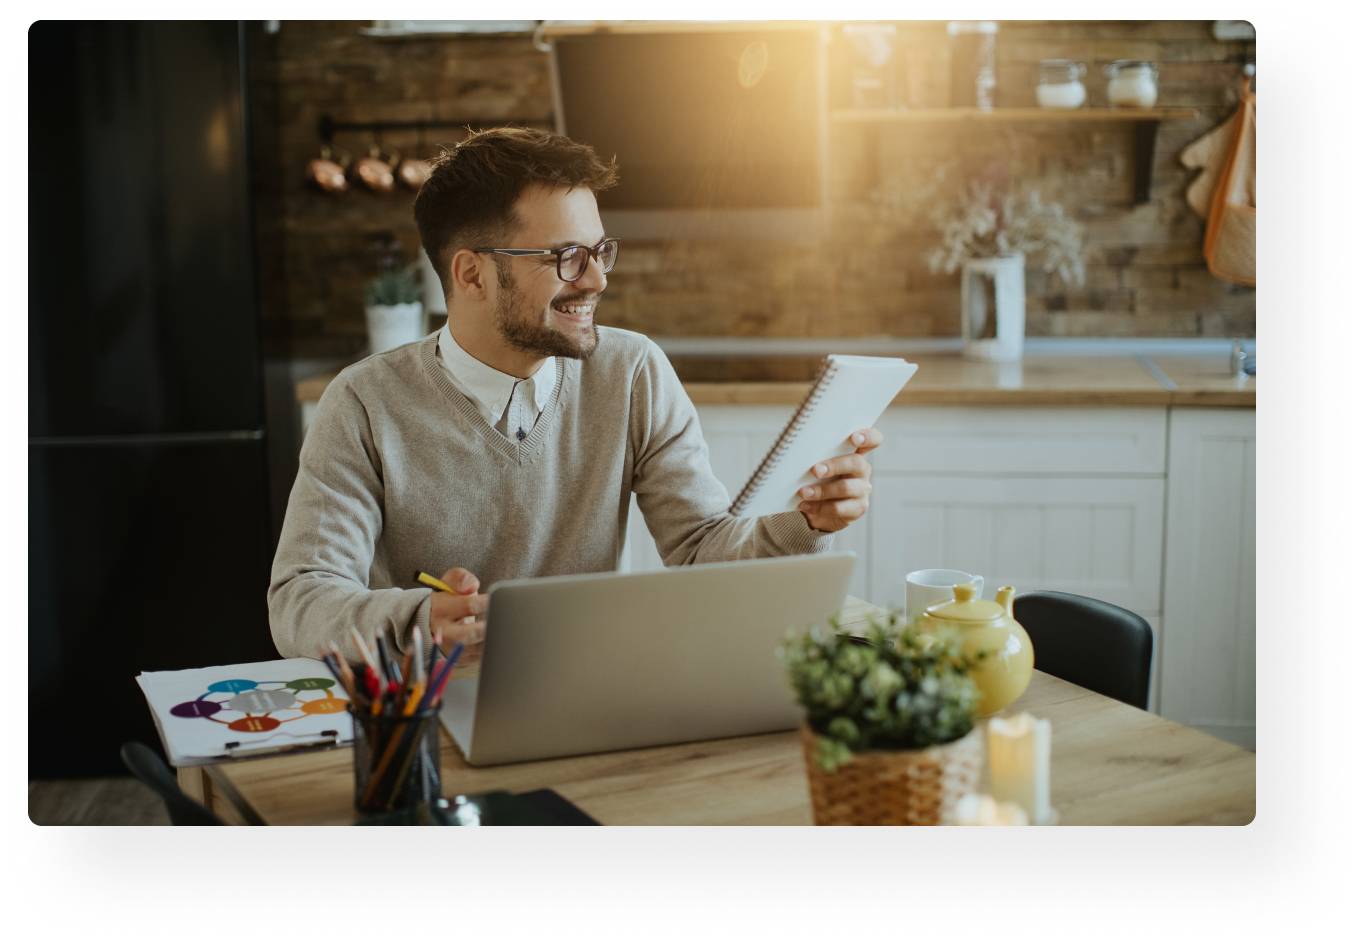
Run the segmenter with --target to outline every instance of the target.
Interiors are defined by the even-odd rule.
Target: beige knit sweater
[[[427,630],[431,591],[412,582],[416,569],[437,574],[460,565],[480,578],[483,591],[509,578],[615,570],[621,557],[632,490],[663,559],[669,565],[826,551],[833,537],[810,529],[799,511],[744,519],[728,515],[729,495],[713,474],[695,410],[665,355],[650,339],[629,331],[601,327],[598,349],[585,361],[559,358],[559,377],[552,398],[524,442],[514,442],[497,432],[453,385],[438,359],[435,336],[366,359],[346,369],[325,389],[303,447],[267,594],[272,636],[282,656],[316,656],[324,641],[343,641],[352,625],[367,634],[381,628],[405,648],[412,626]]]

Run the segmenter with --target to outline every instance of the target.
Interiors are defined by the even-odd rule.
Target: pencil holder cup
[[[379,813],[408,808],[426,803],[440,797],[441,787],[439,727],[436,710],[429,710],[408,716],[375,716],[351,709],[354,731],[353,759],[356,809],[364,814]]]

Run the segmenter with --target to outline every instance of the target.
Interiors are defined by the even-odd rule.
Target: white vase
[[[1022,357],[1025,322],[1024,255],[1017,254],[993,258],[970,259],[963,262],[961,276],[961,308],[964,355],[968,359],[995,362],[1016,362]]]
[[[407,304],[366,306],[366,318],[370,343],[370,353],[378,353],[408,343],[422,339],[425,335],[426,319],[422,302],[412,302]]]

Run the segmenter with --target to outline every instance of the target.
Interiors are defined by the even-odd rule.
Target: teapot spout
[[[1013,604],[1016,588],[1010,585],[1000,587],[996,596],[996,603],[1002,607],[1009,618],[1013,618]]]

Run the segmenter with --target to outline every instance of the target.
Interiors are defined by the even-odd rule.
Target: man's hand
[[[461,567],[455,567],[448,570],[441,576],[441,580],[455,590],[455,594],[437,591],[432,594],[430,613],[430,629],[433,636],[439,631],[441,635],[441,647],[447,654],[457,642],[471,647],[483,641],[486,625],[482,617],[487,610],[488,594],[478,594],[479,580],[471,573]],[[471,660],[462,656],[461,663]]]
[[[865,514],[869,505],[871,466],[864,456],[882,443],[884,437],[876,428],[855,431],[849,440],[855,448],[854,453],[833,458],[816,465],[811,470],[819,482],[804,487],[798,492],[801,502],[798,509],[802,512],[811,528],[830,533],[842,530]]]

